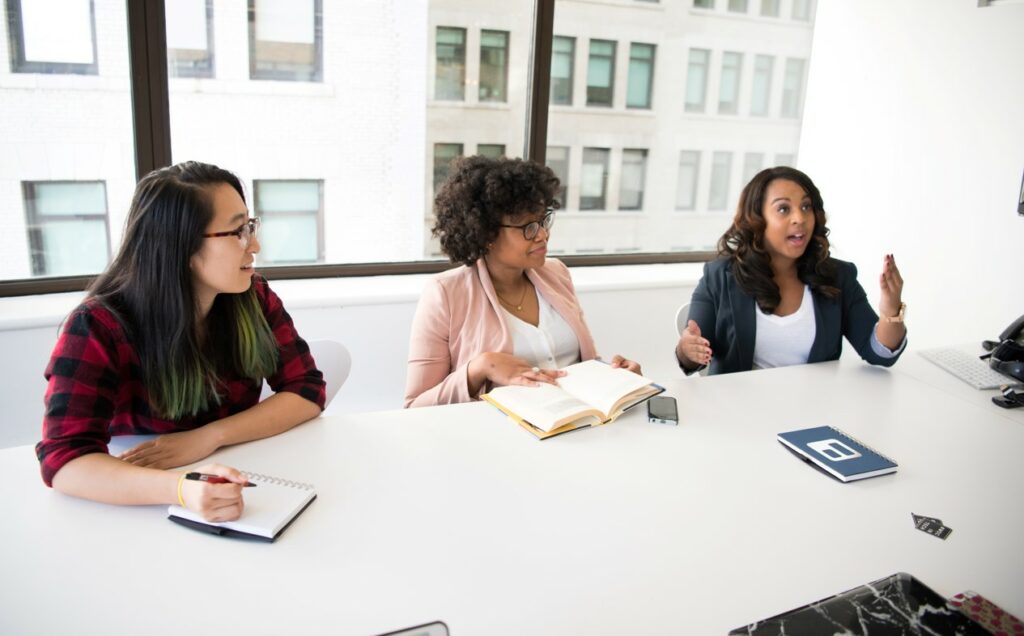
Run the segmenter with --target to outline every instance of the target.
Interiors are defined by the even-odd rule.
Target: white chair
[[[680,337],[687,326],[690,304],[691,303],[683,303],[678,309],[675,316],[675,324],[677,329],[677,333]]]
[[[675,323],[678,335],[681,336],[683,332],[686,329],[689,315],[690,303],[684,303],[677,310],[675,318]],[[702,376],[706,376],[708,371],[706,366],[698,372],[697,375]]]
[[[351,355],[346,347],[339,342],[328,340],[308,341],[309,349],[317,367],[323,374],[326,385],[326,393],[325,408],[330,403],[346,380],[351,370]],[[265,381],[260,398],[261,402],[274,393]]]

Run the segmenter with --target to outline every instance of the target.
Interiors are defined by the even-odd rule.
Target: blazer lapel
[[[752,368],[754,344],[756,335],[756,319],[755,315],[756,305],[754,298],[746,294],[730,275],[730,301],[736,333],[736,346],[738,369],[747,370]]]
[[[841,328],[840,303],[816,295],[812,292],[814,299],[814,306],[816,326],[815,338],[809,353],[808,362],[818,362],[832,359],[829,351],[838,336],[836,329]]]

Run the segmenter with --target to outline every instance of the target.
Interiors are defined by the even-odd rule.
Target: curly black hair
[[[489,244],[497,238],[504,215],[515,217],[525,214],[534,213],[543,208],[558,209],[560,205],[556,198],[561,183],[551,169],[534,161],[504,158],[490,158],[477,155],[458,159],[453,163],[450,174],[437,193],[435,199],[436,222],[432,230],[434,236],[439,237],[442,250],[451,261],[470,265],[487,253]]]
[[[762,170],[743,188],[732,225],[719,240],[719,255],[732,260],[732,271],[742,289],[755,298],[758,305],[764,313],[772,314],[781,301],[780,291],[773,279],[770,256],[764,244],[764,232],[766,225],[763,215],[763,206],[769,184],[776,179],[790,180],[800,186],[811,199],[815,218],[815,225],[810,243],[801,257],[796,262],[799,279],[817,292],[832,300],[838,297],[836,264],[830,259],[830,245],[823,200],[819,190],[806,174],[794,168],[780,166]]]

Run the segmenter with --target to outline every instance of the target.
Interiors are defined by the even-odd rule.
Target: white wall
[[[332,412],[358,412],[402,408],[409,334],[416,302],[426,276],[392,277],[274,282],[273,287],[280,294],[301,335],[308,340],[335,339],[346,345],[352,354],[353,366],[349,378],[327,411]],[[607,358],[618,352],[642,363],[645,374],[655,379],[680,377],[672,355],[675,343],[674,310],[688,300],[701,272],[698,264],[586,268],[572,270],[579,296],[600,353]],[[64,294],[45,297],[0,299],[0,344],[6,363],[0,366],[0,401],[4,413],[0,422],[0,448],[37,442],[40,435],[45,387],[43,372],[58,334],[58,323],[79,301],[82,294]]]
[[[818,4],[799,163],[823,192],[836,257],[854,261],[873,305],[877,307],[879,277],[883,254],[893,252],[904,277],[911,347],[919,348],[995,336],[1024,310],[1024,269],[1021,262],[1024,219],[1015,213],[1024,164],[1024,2],[978,8],[975,0],[831,0]]]

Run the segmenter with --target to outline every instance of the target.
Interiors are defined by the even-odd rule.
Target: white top
[[[786,316],[777,316],[773,314],[766,314],[759,309],[755,309],[756,323],[753,369],[780,367],[807,363],[816,333],[816,326],[813,297],[809,286],[805,285],[800,307],[796,312]]]
[[[570,326],[541,294],[535,291],[538,300],[539,318],[537,327],[528,323],[502,307],[508,325],[512,333],[513,345],[513,354],[542,369],[560,369],[580,361],[580,350],[578,338]]]

